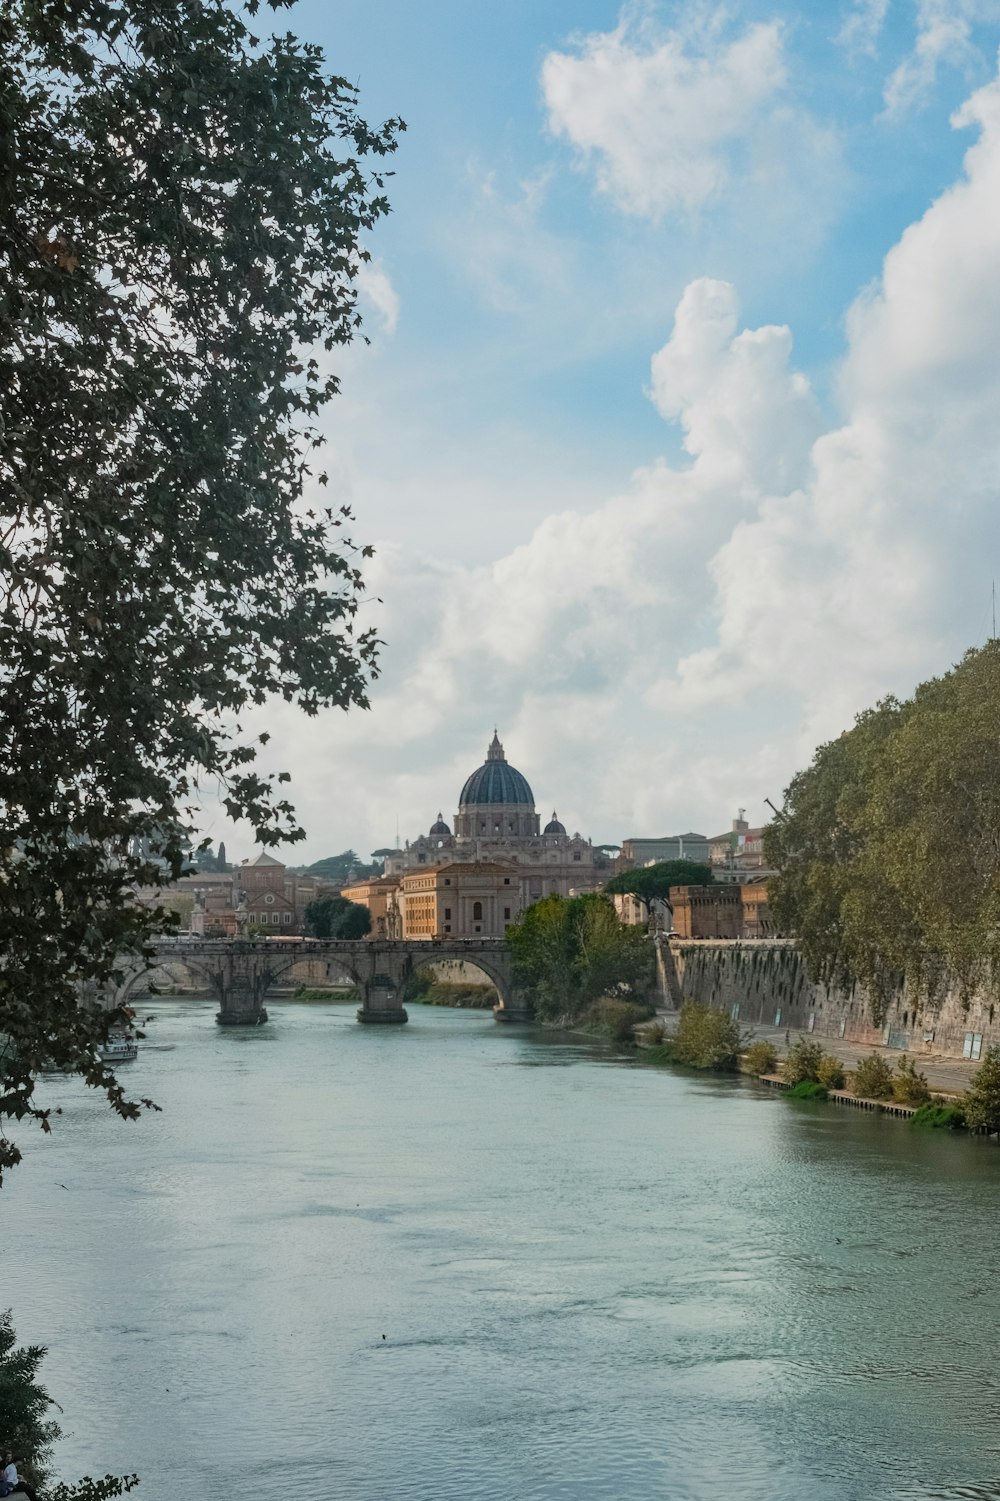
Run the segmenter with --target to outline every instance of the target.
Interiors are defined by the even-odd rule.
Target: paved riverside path
[[[925,1074],[930,1088],[935,1093],[959,1095],[964,1092],[982,1060],[975,1062],[912,1049],[907,1054],[919,1071]],[[790,1043],[794,1044],[800,1036],[821,1044],[824,1051],[838,1058],[847,1069],[853,1069],[860,1059],[877,1051],[893,1067],[904,1051],[882,1045],[870,1045],[814,1033],[808,1034],[791,1028]],[[766,1040],[773,1043],[780,1057],[786,1052],[786,1029],[765,1024],[756,1024],[746,1029],[752,1040]],[[656,1020],[665,1022],[668,1034],[676,1030],[679,1012],[658,1012]]]

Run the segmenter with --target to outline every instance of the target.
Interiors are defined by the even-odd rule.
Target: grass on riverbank
[[[341,988],[330,988],[299,986],[288,999],[299,1002],[341,1002],[357,1004],[362,998],[361,993],[357,987]]]
[[[654,1014],[653,1008],[647,1005],[615,998],[608,997],[595,1002],[582,1016],[578,1024],[580,1029],[594,1035],[604,1037],[619,1045],[633,1044],[635,1040],[635,1028],[640,1024],[651,1019]]]
[[[498,1002],[498,995],[495,987],[490,984],[455,983],[435,981],[414,998],[422,1003],[433,1006],[461,1009],[491,1010]]]

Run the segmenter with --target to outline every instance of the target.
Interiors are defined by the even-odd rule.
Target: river
[[[63,1106],[52,1137],[28,1136],[26,1158],[0,1196],[0,1307],[12,1305],[20,1338],[49,1345],[44,1380],[65,1411],[56,1467],[63,1475],[138,1470],[140,1501],[224,1501],[243,1496],[308,1501],[709,1501],[859,1501],[1000,1494],[1000,1380],[997,1363],[1000,1153],[993,1144],[947,1138],[831,1106],[798,1105],[745,1084],[650,1069],[579,1041],[496,1026],[490,1015],[413,1006],[408,1028],[361,1028],[348,1005],[272,1004],[270,1025],[253,1032],[215,1027],[213,1005],[159,999],[128,1084],[164,1107],[135,1125],[118,1122],[88,1090],[62,1078],[41,1081],[44,1103]]]

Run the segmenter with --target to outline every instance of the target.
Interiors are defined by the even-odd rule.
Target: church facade
[[[473,771],[462,786],[452,827],[440,813],[427,832],[385,856],[383,881],[398,881],[404,937],[475,936],[486,931],[499,936],[524,908],[549,895],[567,896],[573,891],[593,889],[600,879],[595,873],[595,852],[591,842],[577,833],[570,835],[555,814],[543,827],[535,806],[534,794],[525,776],[508,762],[496,731],[483,764]],[[451,887],[464,889],[472,881],[478,890],[468,901],[451,901]],[[449,866],[447,893],[444,876],[425,886],[420,877],[441,871]],[[486,892],[491,873],[496,875],[496,893]],[[342,895],[353,897],[353,888],[346,888]],[[468,880],[463,879],[462,867],[468,866]],[[412,908],[413,922],[405,921]]]

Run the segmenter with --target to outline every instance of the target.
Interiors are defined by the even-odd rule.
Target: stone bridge
[[[407,980],[418,968],[442,960],[460,960],[475,966],[496,986],[500,1004],[493,1009],[497,1020],[527,1020],[525,1000],[515,990],[511,952],[502,938],[415,941],[299,939],[218,940],[178,937],[157,941],[153,946],[158,965],[179,962],[202,978],[221,1003],[216,1020],[223,1025],[257,1025],[268,1020],[264,1002],[269,991],[303,960],[325,961],[328,979],[349,979],[364,996],[357,1020],[368,1023],[404,1023],[409,1019],[402,1001]],[[135,970],[119,989],[115,1002],[122,1005],[148,970]]]

